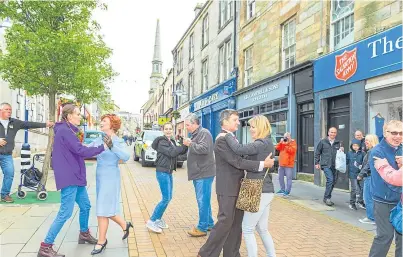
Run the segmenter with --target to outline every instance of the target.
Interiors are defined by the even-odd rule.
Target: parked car
[[[139,162],[141,158],[141,161],[142,167],[154,165],[157,156],[157,152],[151,147],[152,142],[158,137],[163,135],[163,131],[153,130],[143,130],[140,135],[136,137],[136,140],[134,144],[134,160]],[[180,169],[183,165],[183,161],[179,161],[178,160],[177,165]]]
[[[84,136],[83,143],[84,145],[88,145],[90,144],[98,138],[102,137],[103,136],[103,132],[94,130],[87,130],[84,132]],[[92,159],[96,158],[95,155],[94,157],[88,158],[86,159]]]

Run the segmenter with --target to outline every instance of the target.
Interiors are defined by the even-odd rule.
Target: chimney
[[[201,9],[202,9],[204,4],[202,3],[198,3],[195,8],[194,10],[195,14],[195,18],[199,13]]]

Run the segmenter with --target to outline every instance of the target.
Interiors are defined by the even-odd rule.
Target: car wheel
[[[146,161],[145,160],[145,155],[144,151],[142,151],[141,156],[141,163],[142,167],[146,167],[147,165]]]

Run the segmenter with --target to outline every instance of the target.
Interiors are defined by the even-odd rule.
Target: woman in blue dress
[[[120,205],[121,183],[120,170],[118,166],[120,160],[129,161],[130,155],[126,150],[126,145],[123,140],[116,135],[116,132],[120,129],[121,121],[119,117],[114,114],[108,114],[101,117],[101,121],[100,126],[105,135],[104,137],[112,139],[113,146],[97,156],[96,181],[96,212],[98,223],[99,232],[97,245],[96,245],[91,253],[93,255],[101,253],[105,248],[107,244],[106,234],[109,224],[109,219],[117,223],[122,229],[124,234],[121,240],[125,240],[129,234],[129,229],[134,227],[131,222],[126,222],[119,214]],[[97,145],[103,143],[102,139],[98,138],[93,144]]]

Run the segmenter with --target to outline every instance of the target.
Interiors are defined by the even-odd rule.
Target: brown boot
[[[52,244],[48,244],[42,243],[38,252],[37,257],[65,257],[65,255],[63,254],[59,254],[55,251],[53,250],[53,246]]]
[[[90,244],[94,244],[93,245],[97,244],[98,240],[91,235],[89,230],[86,232],[80,232],[78,242],[78,244],[85,244],[86,242]]]
[[[206,234],[208,233],[201,231],[195,227],[193,227],[193,229],[187,232],[190,236],[195,237],[202,237],[208,235]]]

